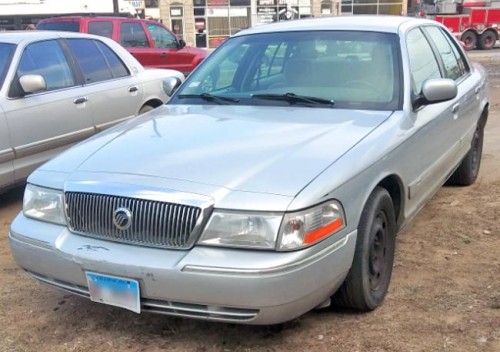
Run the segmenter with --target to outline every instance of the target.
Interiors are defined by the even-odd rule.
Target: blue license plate
[[[130,279],[94,273],[90,272],[86,272],[86,274],[89,290],[91,300],[97,302],[119,307],[127,309],[140,314],[140,297],[138,281]]]

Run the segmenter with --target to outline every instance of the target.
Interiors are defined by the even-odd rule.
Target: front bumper
[[[26,218],[21,212],[12,223],[9,236],[12,252],[17,263],[39,281],[89,298],[86,275],[87,271],[139,280],[141,299],[141,311],[150,311],[164,314],[228,322],[251,324],[275,324],[293,319],[316,307],[326,300],[342,283],[351,265],[356,241],[356,230],[340,238],[332,238],[318,246],[295,252],[277,252],[229,249],[197,246],[187,251],[141,247],[89,238],[71,233],[66,227],[42,222]]]

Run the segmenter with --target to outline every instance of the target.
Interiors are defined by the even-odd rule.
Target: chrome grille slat
[[[96,238],[155,247],[172,248],[187,248],[190,243],[191,235],[202,212],[201,208],[192,206],[156,201],[110,195],[79,192],[65,192],[68,220],[71,230],[80,234]],[[126,230],[119,230],[113,223],[114,210],[124,207],[132,213],[132,225]]]
[[[130,242],[134,239],[131,237],[132,233],[139,233],[139,225],[137,221],[132,221],[132,225],[131,228],[127,233],[127,238]],[[139,203],[137,199],[133,199],[132,202],[130,209],[132,212],[132,218],[134,218],[139,213],[138,209],[139,209],[138,203]]]
[[[168,215],[169,205],[167,204],[162,204],[163,208],[162,221],[160,228],[160,233],[164,234],[163,235],[163,237],[165,237],[166,229],[167,225],[168,227],[168,222],[169,218]],[[164,238],[163,238],[164,241],[166,239]]]

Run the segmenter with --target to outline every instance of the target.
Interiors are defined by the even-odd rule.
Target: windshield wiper
[[[252,98],[261,99],[276,100],[283,101],[287,101],[291,103],[305,103],[315,105],[328,105],[331,107],[333,107],[335,103],[333,99],[329,100],[324,98],[309,96],[298,95],[289,92],[284,94],[256,94],[252,95]]]
[[[236,98],[222,96],[214,95],[210,93],[204,92],[206,93],[196,94],[181,94],[177,97],[180,99],[187,98],[198,98],[209,101],[223,102],[225,103],[229,102],[234,103],[239,103],[240,100]]]

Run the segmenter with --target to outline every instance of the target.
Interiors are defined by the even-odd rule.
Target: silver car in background
[[[24,181],[34,169],[69,146],[119,122],[159,106],[168,100],[163,88],[163,79],[173,76],[183,80],[183,74],[173,70],[147,70],[129,53],[115,42],[103,37],[62,32],[0,32],[0,192]]]
[[[40,167],[29,178],[22,211],[13,222],[8,236],[16,262],[38,281],[97,301],[139,312],[147,311],[187,317],[250,324],[273,324],[291,320],[316,307],[343,306],[370,312],[383,302],[390,283],[397,234],[445,182],[469,186],[477,178],[488,111],[488,82],[483,68],[470,62],[454,37],[437,22],[415,18],[357,16],[290,21],[243,30],[225,42],[195,70],[175,92],[166,106],[101,133]],[[166,85],[174,91],[178,82],[174,78]]]

